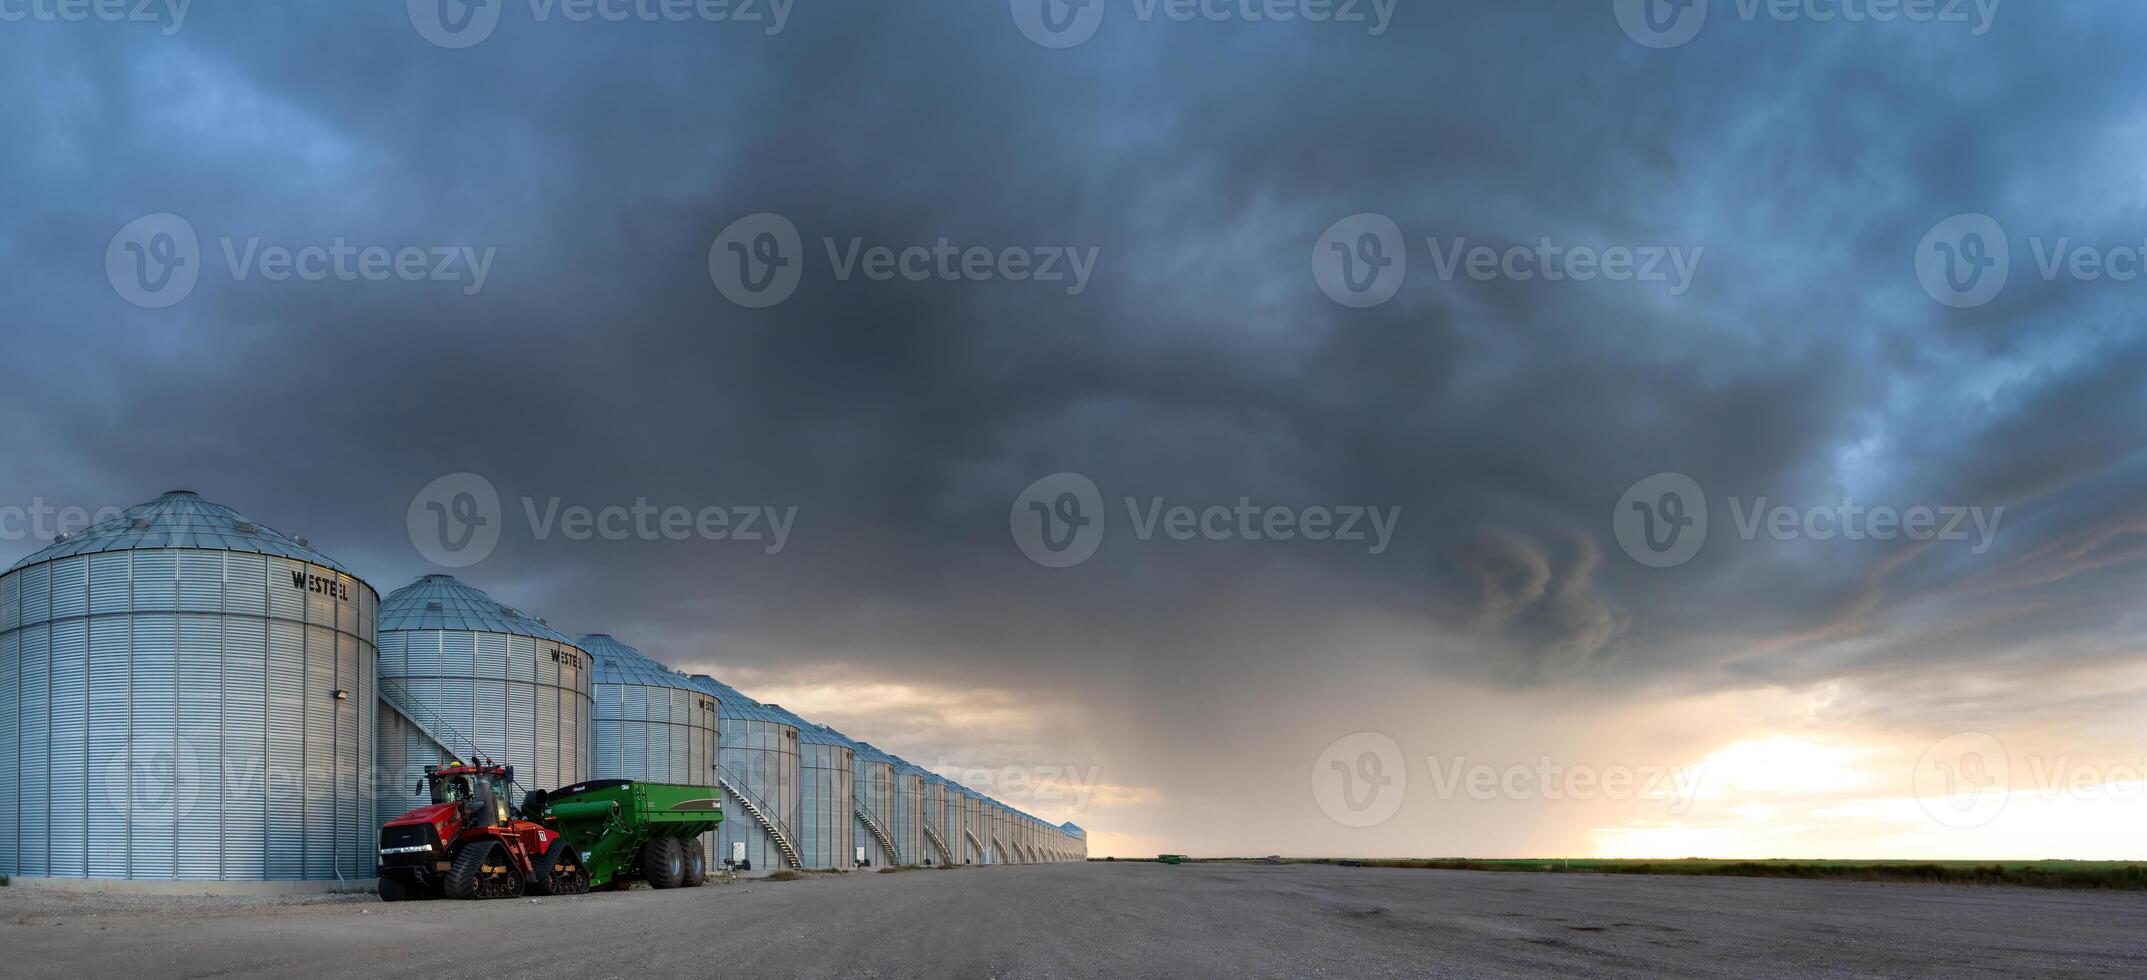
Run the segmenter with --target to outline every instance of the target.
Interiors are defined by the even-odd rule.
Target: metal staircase
[[[890,838],[862,805],[853,801],[853,810],[860,821],[869,829],[885,850],[896,867],[903,864],[902,856]]]
[[[986,862],[988,858],[988,850],[973,830],[964,827],[964,832],[979,858],[980,863]]]
[[[718,779],[722,788],[738,800],[741,805],[768,833],[792,869],[803,870],[804,866],[798,853],[788,836],[755,800],[718,767]]]
[[[943,863],[951,865],[957,863],[949,847],[930,823],[926,821],[923,825],[926,834],[941,856]]]

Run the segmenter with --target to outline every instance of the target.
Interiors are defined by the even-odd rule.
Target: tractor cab
[[[465,825],[477,827],[503,826],[509,822],[509,789],[513,781],[513,768],[508,766],[465,764],[454,762],[446,766],[427,765],[418,792],[426,793],[433,805],[455,804],[463,816]]]

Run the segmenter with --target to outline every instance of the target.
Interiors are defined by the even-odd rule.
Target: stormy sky
[[[1648,33],[1645,4],[1607,1],[1353,4],[1363,19],[1247,19],[1248,6],[1095,0],[1062,48],[1032,40],[1023,1],[911,4],[799,0],[781,7],[608,2],[587,20],[545,0],[147,5],[153,21],[63,15],[58,0],[0,0],[0,257],[6,258],[0,518],[8,562],[41,546],[33,508],[126,506],[183,486],[314,544],[383,591],[443,569],[572,633],[603,632],[933,767],[1042,779],[1048,788],[979,787],[1041,816],[1091,828],[1098,853],[1657,854],[2136,857],[2147,740],[2139,594],[2147,551],[2147,332],[2146,16],[2128,2],[1934,4],[1928,17],[1877,18],[1870,3],[1712,4],[1694,36]],[[793,515],[785,537],[571,534],[546,515],[648,506]],[[1444,780],[1456,767],[1670,770],[1703,789],[1562,800],[1521,779],[1477,795]],[[1059,568],[1022,549],[1036,482],[1066,472],[1095,486],[1093,555]],[[494,491],[497,546],[466,567],[430,560],[426,488],[462,473]],[[1657,474],[1682,475],[1707,510],[1699,550],[1672,563],[1621,536],[1621,522],[1671,519]],[[780,238],[764,214],[795,230],[795,288],[770,305],[738,301],[724,269]],[[1295,529],[1361,511],[1361,538],[1259,535],[1199,510],[1242,503]],[[1950,774],[1982,779],[2007,805],[1984,821],[1957,819],[1927,788]],[[1842,533],[1878,507],[1931,515],[1930,533]],[[347,269],[279,275],[274,253],[348,246]],[[147,263],[174,256],[199,280],[145,300]],[[940,245],[964,258],[896,263],[875,279],[868,251]],[[362,269],[366,249],[419,252],[411,275]],[[1331,282],[1390,269],[1383,300]],[[1372,823],[1355,777],[1395,802]],[[1164,530],[1175,506],[1195,509],[1187,541]],[[439,10],[480,19],[444,35]]]

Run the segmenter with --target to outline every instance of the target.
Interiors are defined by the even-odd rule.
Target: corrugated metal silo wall
[[[416,727],[395,717],[395,708],[382,704],[380,759],[383,781],[378,818],[385,821],[427,801],[426,795],[413,792],[424,765],[477,753],[516,768],[517,803],[524,789],[564,787],[590,778],[593,703],[590,661],[586,654],[571,644],[519,635],[472,630],[420,629],[387,631],[380,636],[380,684],[387,694],[410,707]],[[420,725],[449,744],[441,746],[417,731]]]
[[[758,800],[764,811],[788,836],[796,837],[801,803],[799,736],[794,726],[756,719],[742,719],[726,713],[721,720],[719,758],[727,777]],[[770,871],[788,867],[781,854],[763,827],[740,807],[730,807],[719,829],[719,862],[731,858],[734,844],[744,842],[746,857],[756,871]]]
[[[798,830],[802,860],[807,867],[840,869],[851,868],[855,837],[852,832],[853,751],[847,746],[821,741],[803,741],[800,747],[800,759],[803,788],[801,794]]]
[[[373,876],[377,841],[372,788],[377,595],[366,583],[320,565],[257,554],[189,549],[94,552],[32,565],[0,578],[0,875],[205,880],[367,879]]]
[[[593,779],[627,779],[715,788],[721,706],[713,695],[697,689],[606,681],[593,684],[594,716]],[[713,830],[700,838],[705,852],[720,864],[718,833]],[[724,821],[746,816],[727,806]]]
[[[892,836],[894,793],[894,767],[882,761],[860,760],[855,764],[853,793],[855,800],[878,825],[880,830]],[[901,855],[889,855],[870,827],[859,825],[854,830],[857,845],[865,847],[868,866],[879,867],[901,863]],[[853,816],[851,823],[860,824],[860,820]]]
[[[952,855],[940,850],[940,844],[953,850],[953,838],[947,837],[947,784],[931,778],[919,778],[919,792],[921,796],[921,809],[919,813],[919,836],[938,836],[938,846],[930,842],[919,852],[919,864],[958,864],[962,859],[958,850]]]
[[[900,851],[902,862],[909,865],[931,865],[937,863],[937,858],[923,830],[924,779],[913,772],[898,772],[896,773],[892,825],[890,832]]]
[[[975,796],[965,793],[961,797],[962,814],[965,843],[971,849],[970,863],[985,864],[989,860],[988,844],[988,829],[984,821],[983,801]]]

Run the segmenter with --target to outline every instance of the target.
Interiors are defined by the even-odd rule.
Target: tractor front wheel
[[[530,885],[533,892],[546,895],[577,895],[589,892],[591,885],[591,874],[576,851],[564,840],[554,842],[536,866]]]
[[[664,889],[679,887],[684,881],[686,860],[684,850],[676,839],[668,837],[654,837],[644,847],[642,857],[643,877],[653,888]]]
[[[700,840],[696,839],[678,839],[678,845],[685,853],[685,868],[682,884],[686,887],[698,887],[704,884],[706,877],[706,861],[705,850]]]
[[[495,841],[479,841],[466,845],[457,854],[445,881],[445,891],[448,897],[460,900],[510,898],[521,896],[524,890],[523,877],[502,846]]]

